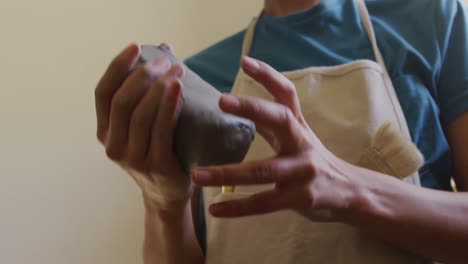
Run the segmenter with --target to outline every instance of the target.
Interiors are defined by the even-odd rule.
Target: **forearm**
[[[196,236],[195,230],[192,218],[192,211],[189,201],[185,207],[179,210],[163,211],[146,206],[145,229],[145,239],[143,248],[144,264],[173,264],[185,263],[190,264],[199,264],[204,263],[204,258]]]
[[[355,184],[358,194],[347,215],[349,223],[383,240],[387,241],[416,254],[432,260],[442,261],[446,263],[465,263],[468,259],[468,193],[452,193],[432,190],[419,187],[408,184],[386,175],[359,168],[353,166],[351,170],[357,175]]]

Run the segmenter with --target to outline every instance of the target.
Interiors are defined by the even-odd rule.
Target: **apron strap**
[[[244,56],[248,56],[250,52],[252,44],[254,37],[255,29],[258,21],[258,17],[254,17],[250,23],[246,31],[243,42],[242,49],[242,57]]]
[[[386,68],[385,64],[384,62],[383,57],[378,46],[373,26],[368,10],[364,1],[365,0],[356,0],[357,3],[362,22],[365,29],[367,33],[373,49],[374,53],[374,55],[379,65],[381,65],[385,70]]]

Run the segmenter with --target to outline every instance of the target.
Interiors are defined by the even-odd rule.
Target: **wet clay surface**
[[[181,80],[183,84],[183,105],[176,129],[175,134],[174,150],[182,165],[186,172],[197,166],[219,165],[237,163],[241,162],[244,158],[255,136],[255,125],[249,120],[221,112],[218,103],[221,93],[184,65],[185,74]],[[160,57],[166,57],[174,64],[176,63],[183,64],[170,52],[155,46],[141,46],[142,53],[138,64],[153,61]]]

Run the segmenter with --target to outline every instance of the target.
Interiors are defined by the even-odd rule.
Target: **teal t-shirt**
[[[414,142],[422,152],[426,161],[420,172],[421,181],[424,186],[435,189],[450,190],[450,178],[452,171],[449,147],[442,128],[468,109],[468,33],[467,18],[462,4],[455,0],[366,0],[378,43],[401,104]],[[314,66],[329,66],[343,64],[359,59],[375,60],[371,45],[361,21],[357,5],[354,0],[322,0],[320,4],[306,10],[286,16],[262,16],[257,26],[250,56],[266,62],[279,71],[289,71]],[[223,92],[230,92],[239,67],[244,30],[211,46],[186,60],[186,64],[204,79]]]
[[[413,141],[425,156],[425,163],[420,172],[421,181],[424,187],[451,191],[450,182],[452,167],[449,147],[442,128],[468,110],[468,31],[467,18],[462,4],[455,0],[366,0],[378,43],[406,118]],[[280,71],[289,71],[314,66],[330,66],[343,64],[359,59],[368,59],[375,60],[371,45],[362,24],[356,3],[352,0],[322,0],[321,3],[307,10],[282,17],[262,16],[257,26],[250,56],[266,62]],[[187,59],[186,64],[203,78],[222,92],[230,92],[239,67],[242,43],[245,30],[226,39]],[[202,248],[206,250],[206,235],[203,206],[200,206],[201,238]]]

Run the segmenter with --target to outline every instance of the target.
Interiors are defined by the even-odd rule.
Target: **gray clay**
[[[244,158],[254,138],[255,132],[255,125],[249,120],[228,114],[221,111],[218,104],[221,93],[184,65],[185,75],[181,80],[183,84],[183,105],[176,129],[174,146],[175,152],[186,172],[197,166],[223,165],[227,164],[240,163]],[[160,57],[166,57],[173,63],[181,63],[173,54],[163,49],[153,46],[142,46],[141,51],[140,63],[150,62]]]

